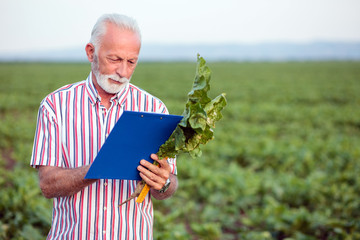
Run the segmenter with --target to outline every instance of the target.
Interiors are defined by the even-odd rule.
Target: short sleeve
[[[62,167],[60,141],[60,133],[58,124],[57,124],[55,116],[53,112],[47,110],[44,103],[42,103],[39,109],[37,120],[37,124],[35,133],[34,142],[31,160],[30,165],[35,168],[42,165]]]

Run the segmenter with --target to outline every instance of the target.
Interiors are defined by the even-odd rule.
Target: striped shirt
[[[124,110],[146,112],[167,113],[165,105],[158,99],[141,89],[131,84],[127,84],[118,94],[111,99],[111,105],[108,110],[100,104],[100,98],[92,82],[91,72],[87,80],[65,86],[48,95],[41,103],[39,110],[31,161],[30,165],[36,168],[41,165],[55,166],[66,168],[74,168],[91,164],[116,122],[122,114]],[[132,201],[119,207],[120,203],[127,199],[135,189],[137,181],[127,180],[120,180],[100,179],[72,196],[53,198],[53,212],[51,229],[47,239],[153,239],[153,206],[149,193],[143,203]],[[172,174],[176,174],[176,159],[169,159]]]

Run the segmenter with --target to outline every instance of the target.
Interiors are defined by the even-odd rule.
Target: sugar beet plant
[[[211,71],[206,64],[206,60],[198,55],[196,73],[192,89],[188,94],[188,99],[183,114],[183,118],[167,141],[162,145],[161,145],[157,154],[160,159],[170,157],[174,157],[182,153],[188,153],[194,158],[201,155],[201,151],[200,146],[205,144],[214,138],[213,131],[215,127],[215,122],[222,118],[221,112],[227,103],[224,92],[212,100],[208,95],[210,88]],[[134,192],[129,199],[125,200],[121,205],[137,197],[136,202],[141,203],[149,191],[150,187],[142,180],[137,186]],[[154,165],[158,164],[155,160]]]

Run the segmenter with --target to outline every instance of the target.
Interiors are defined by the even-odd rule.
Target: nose
[[[118,63],[116,70],[116,74],[120,77],[126,77],[127,79],[128,75],[127,77],[128,73],[128,70],[127,65],[125,61],[122,61]]]

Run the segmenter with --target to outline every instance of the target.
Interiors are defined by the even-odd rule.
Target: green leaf
[[[192,89],[191,90],[188,95],[188,100],[185,106],[185,109],[183,113],[183,118],[168,140],[159,148],[158,155],[160,158],[167,157],[173,157],[182,152],[187,152],[193,157],[197,157],[201,155],[200,145],[204,144],[213,139],[213,132],[212,128],[215,128],[215,122],[222,118],[221,110],[227,105],[225,94],[220,95],[214,99],[212,99],[207,95],[210,88],[211,71],[206,65],[206,63],[204,59],[198,55],[196,73]]]
[[[205,60],[198,55],[198,60],[197,64],[195,80],[194,81],[192,90],[190,91],[188,95],[189,99],[187,106],[193,102],[195,103],[198,102],[203,106],[212,100],[207,96],[207,93],[210,89],[210,84],[209,84],[211,77],[211,73],[210,69],[206,66],[206,64]]]
[[[188,121],[190,125],[195,131],[200,132],[204,131],[207,125],[207,115],[205,110],[201,107],[200,103],[198,103],[191,106],[190,107],[190,116],[188,120]]]
[[[221,94],[214,99],[205,106],[205,110],[207,114],[207,121],[208,123],[211,127],[215,128],[215,122],[220,120],[222,117],[221,110],[226,106],[227,102],[225,96],[225,94]]]

